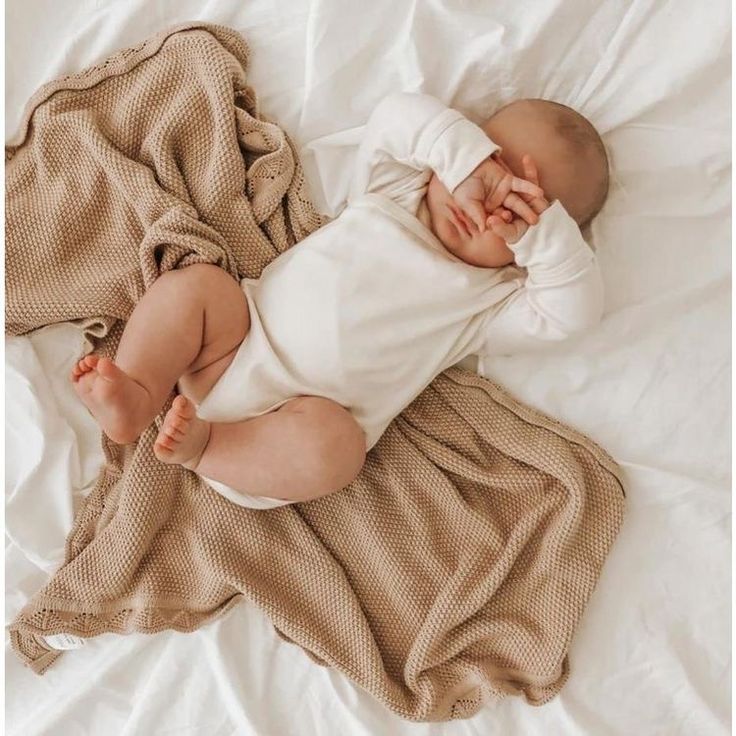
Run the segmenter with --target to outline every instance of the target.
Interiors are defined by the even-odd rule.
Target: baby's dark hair
[[[551,193],[560,198],[581,227],[587,225],[600,211],[606,199],[609,189],[609,161],[603,141],[594,126],[582,115],[570,107],[554,101],[536,98],[526,98],[513,101],[499,110],[494,117],[503,111],[518,105],[526,107],[549,124],[578,159],[585,161],[588,166],[592,166],[595,173],[591,186],[587,188],[583,201],[565,202],[565,199],[578,200],[566,191],[567,197],[559,195],[563,193]]]
[[[545,100],[537,100],[553,108],[555,113],[555,129],[573,148],[583,154],[591,155],[599,159],[603,175],[598,181],[589,207],[582,217],[580,225],[585,226],[599,213],[607,197],[609,189],[609,163],[605,146],[595,127],[583,116],[573,109],[561,103]]]

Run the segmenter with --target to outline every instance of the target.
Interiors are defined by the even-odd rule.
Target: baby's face
[[[489,230],[480,232],[470,224],[462,227],[457,227],[449,207],[455,203],[450,193],[434,173],[429,182],[426,200],[431,217],[431,226],[434,234],[450,252],[471,265],[489,268],[499,268],[513,263],[515,257],[504,240]],[[542,188],[549,179],[549,173],[555,171],[562,152],[556,144],[554,131],[540,131],[536,125],[530,129],[525,126],[520,127],[526,135],[519,136],[514,129],[508,130],[506,125],[495,126],[492,119],[483,127],[490,138],[502,148],[500,155],[515,175],[523,177],[522,157],[526,153],[531,155],[537,167]],[[545,140],[544,145],[539,145],[539,140]]]
[[[569,147],[548,121],[530,112],[526,106],[522,105],[494,116],[482,126],[490,138],[501,147],[501,157],[516,176],[524,177],[522,156],[529,153],[537,167],[540,185],[550,201],[558,197],[566,203],[574,201],[574,191],[587,186],[586,163],[571,157]],[[506,266],[514,262],[513,254],[503,239],[488,230],[482,233],[470,228],[459,228],[454,224],[449,207],[453,201],[450,193],[439,180],[434,173],[429,183],[426,200],[431,217],[431,229],[447,250],[471,265],[489,268]]]

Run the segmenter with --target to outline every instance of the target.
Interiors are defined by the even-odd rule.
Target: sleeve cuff
[[[516,264],[527,269],[534,269],[536,274],[547,272],[557,278],[561,276],[560,270],[576,271],[589,263],[594,258],[594,254],[583,238],[577,223],[566,211],[560,201],[556,200],[543,212],[537,225],[529,228],[523,237],[516,243],[508,246],[514,254]]]
[[[490,157],[495,151],[500,150],[499,146],[489,139],[480,127],[468,120],[459,112],[449,109],[437,119],[438,128],[434,128],[433,139],[430,143],[427,159],[431,168],[437,175],[445,187],[451,192],[486,158]]]

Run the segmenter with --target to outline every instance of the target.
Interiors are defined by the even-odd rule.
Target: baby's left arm
[[[561,340],[597,324],[601,320],[603,309],[603,285],[596,257],[583,238],[577,224],[557,200],[541,214],[539,224],[529,229],[517,243],[509,243],[517,265],[527,269],[527,277],[516,291],[489,313],[483,327],[483,344],[479,352],[481,356],[505,354],[529,350],[549,342]]]

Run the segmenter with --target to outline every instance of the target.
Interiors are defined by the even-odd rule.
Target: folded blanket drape
[[[568,645],[622,520],[623,492],[616,463],[589,439],[523,405],[480,376],[454,368],[439,376],[388,428],[357,479],[345,490],[314,502],[257,512],[231,504],[186,470],[158,463],[151,450],[162,414],[135,445],[120,447],[102,439],[107,464],[79,512],[67,541],[65,563],[10,624],[12,647],[39,674],[61,654],[47,646],[43,637],[64,631],[87,638],[106,632],[190,631],[226,611],[244,595],[265,611],[279,633],[320,663],[335,667],[400,716],[417,721],[470,717],[487,701],[515,693],[538,705],[556,695],[568,675]],[[248,49],[238,34],[224,27],[193,23],[168,30],[89,69],[45,85],[30,99],[18,144],[6,148],[6,329],[16,335],[56,321],[76,320],[105,354],[113,355],[124,323],[138,299],[160,273],[196,262],[217,263],[235,278],[257,277],[268,262],[323,223],[309,202],[296,153],[283,130],[262,118],[246,80]]]

